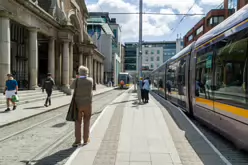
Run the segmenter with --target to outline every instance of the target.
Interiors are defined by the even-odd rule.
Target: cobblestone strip
[[[116,155],[117,155],[118,145],[121,128],[123,115],[125,103],[120,103],[115,109],[115,111],[112,117],[108,127],[105,133],[103,140],[95,158],[93,165],[115,165]]]

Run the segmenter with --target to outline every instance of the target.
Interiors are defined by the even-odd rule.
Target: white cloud
[[[218,5],[222,3],[224,1],[222,0],[201,0],[202,5],[203,4],[212,5]]]
[[[149,7],[168,7],[178,11],[180,13],[187,13],[190,7],[194,4],[195,0],[144,0],[143,3]],[[194,5],[197,6],[197,4]]]
[[[144,15],[143,18],[143,35],[144,37],[149,36],[162,36],[167,34],[170,33],[171,29],[168,25],[176,21],[177,20],[177,16],[173,15],[165,16],[167,15]],[[99,0],[96,4],[92,4],[87,6],[89,11],[108,12],[134,13],[137,13],[139,9],[137,5],[131,4],[122,0]],[[125,40],[131,40],[138,39],[139,17],[139,15],[130,14],[126,14],[124,15],[112,15],[109,17],[114,17],[121,26],[122,28],[122,39]],[[174,13],[172,9],[160,9],[159,13]]]

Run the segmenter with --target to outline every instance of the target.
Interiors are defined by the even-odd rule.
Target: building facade
[[[196,40],[204,34],[223,21],[228,17],[234,13],[236,11],[241,8],[245,5],[248,4],[248,0],[224,0],[224,1],[217,9],[213,9],[208,12],[206,16],[201,19],[193,28],[188,31],[184,37],[184,45],[185,47],[192,43],[192,42]]]
[[[124,61],[125,59],[124,64],[124,71],[127,72],[135,72],[136,74],[137,66],[137,42],[127,42],[129,43],[125,43],[125,54]]]
[[[125,45],[123,44],[121,44],[121,53],[122,51],[121,56],[121,72],[125,72],[125,67],[124,63],[125,59]]]
[[[143,70],[147,70],[151,71],[157,68],[161,65],[163,64],[163,47],[144,47],[142,50],[142,62]]]
[[[24,90],[37,88],[42,84],[42,80],[49,71],[55,79],[57,86],[70,95],[71,92],[69,88],[70,79],[74,77],[77,71],[79,65],[86,65],[89,69],[89,75],[94,78],[94,83],[99,83],[103,82],[103,65],[104,57],[101,53],[97,51],[95,46],[88,35],[87,31],[86,20],[88,16],[88,12],[84,0],[9,0],[0,2],[0,61],[0,75],[1,79],[0,84],[0,90],[3,91],[5,84],[5,78],[8,73],[12,73],[19,84],[19,88]]]
[[[90,12],[89,14],[90,16],[88,20],[87,19],[88,34],[92,37],[94,42],[97,47],[98,50],[105,56],[104,67],[105,67],[104,72],[104,82],[106,83],[110,81],[115,82],[113,83],[117,82],[118,76],[119,71],[120,73],[121,67],[121,35],[121,31],[120,26],[116,23],[116,19],[110,19],[109,14],[104,12]]]
[[[142,67],[144,71],[150,71],[155,69],[164,62],[166,61],[177,53],[181,50],[183,49],[183,41],[182,39],[178,39],[175,41],[161,41],[147,42],[143,42],[142,47]],[[137,62],[138,50],[138,42],[129,42],[125,43],[125,55],[124,68],[126,72],[135,73],[137,73],[137,66],[138,60]]]

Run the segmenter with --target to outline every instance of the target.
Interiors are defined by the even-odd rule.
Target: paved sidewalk
[[[63,96],[61,97],[52,99],[52,105],[48,107],[44,107],[44,100],[31,103],[23,104],[18,106],[16,111],[4,112],[5,108],[4,109],[0,109],[0,127],[14,123],[31,117],[37,115],[56,109],[60,107],[67,106],[69,103],[70,105],[71,97],[73,96]],[[99,87],[98,87],[96,91],[93,91],[93,95],[97,95],[114,89],[115,88],[106,87],[102,85]]]
[[[65,165],[144,165],[181,165],[181,161],[178,154],[160,108],[156,104],[154,99],[150,99],[150,103],[143,105],[137,105],[137,94],[132,92],[132,90],[128,90],[109,105],[105,109],[91,128],[91,142],[86,146],[78,148],[71,156]]]

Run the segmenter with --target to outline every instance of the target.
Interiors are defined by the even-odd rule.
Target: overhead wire
[[[184,19],[186,16],[187,15],[184,15],[176,26],[173,30],[171,34],[172,37],[173,34],[181,23]],[[191,7],[189,9],[187,13],[188,14],[194,6],[195,5],[197,0],[195,0]],[[204,15],[205,15],[205,14],[204,13]],[[172,30],[172,29],[171,28],[171,30]]]

